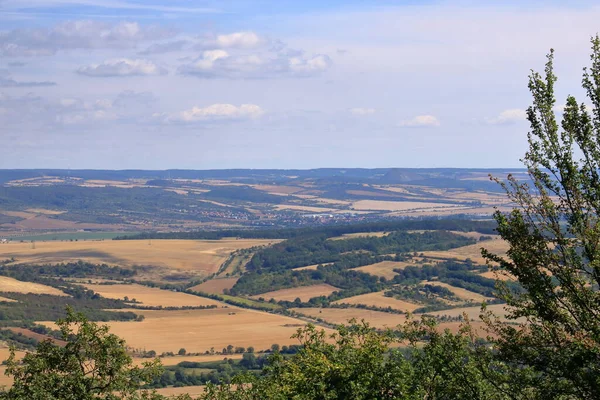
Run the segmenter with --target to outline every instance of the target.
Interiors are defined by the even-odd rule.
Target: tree
[[[317,329],[312,325],[299,329],[295,336],[301,343],[301,349],[289,359],[277,352],[271,355],[269,363],[258,377],[254,374],[239,375],[233,379],[233,385],[208,385],[207,392],[202,398],[214,400],[303,399],[351,399],[355,400],[380,399],[442,399],[509,400],[505,387],[498,388],[485,379],[480,369],[491,369],[491,358],[479,356],[481,350],[485,356],[490,354],[486,346],[478,345],[469,323],[465,325],[456,335],[448,331],[440,332],[432,320],[411,321],[402,329],[403,339],[399,338],[390,331],[381,333],[375,330],[366,323],[353,321],[349,326],[339,326],[335,334],[329,338],[325,331]],[[402,349],[389,347],[401,341],[406,347]],[[423,336],[429,338],[426,346],[422,345]],[[245,357],[242,362],[247,365],[253,361]]]
[[[582,85],[592,106],[592,111],[583,103],[579,104],[573,96],[567,96],[560,125],[557,120],[554,88],[557,79],[553,67],[554,51],[548,55],[544,74],[532,72],[528,83],[534,102],[526,113],[532,129],[528,136],[529,149],[523,160],[529,175],[530,183],[523,183],[511,176],[502,184],[516,208],[509,214],[495,213],[499,235],[511,245],[506,258],[484,251],[484,256],[517,279],[523,290],[511,290],[505,285],[500,285],[500,295],[513,310],[511,317],[524,319],[519,325],[505,324],[489,315],[486,319],[495,335],[499,359],[505,362],[523,366],[521,374],[512,383],[539,390],[542,398],[567,398],[596,399],[600,391],[600,104],[600,40],[597,35],[592,41],[591,66],[584,69]]]
[[[180,348],[178,352],[178,355],[183,356],[187,354],[185,353],[187,353],[185,348]]]
[[[100,326],[87,320],[83,315],[67,309],[67,316],[57,322],[62,338],[67,343],[63,348],[49,339],[39,343],[35,353],[28,353],[21,362],[17,361],[13,348],[7,363],[6,374],[14,377],[14,384],[8,391],[2,394],[0,398],[15,400],[33,400],[138,399],[158,399],[163,397],[146,391],[139,392],[140,386],[161,375],[161,366],[159,360],[144,363],[142,367],[133,366],[131,357],[127,354],[124,340],[108,332],[108,326]]]

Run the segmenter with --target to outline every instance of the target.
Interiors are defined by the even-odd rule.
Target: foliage
[[[246,230],[242,229],[227,229],[215,231],[169,232],[148,232],[118,237],[114,240],[161,239],[198,239],[215,240],[230,237],[276,239],[288,239],[316,235],[324,235],[329,238],[346,234],[366,232],[396,231],[401,230],[441,230],[470,232],[474,231],[486,234],[495,234],[496,223],[492,221],[478,221],[455,219],[423,219],[421,220],[388,220],[364,223],[343,224],[326,226],[297,228],[261,229]]]
[[[151,380],[160,373],[160,364],[157,360],[145,364],[141,367],[133,366],[131,357],[126,353],[124,341],[116,336],[108,333],[108,327],[89,322],[82,314],[77,314],[69,309],[65,318],[57,322],[66,345],[62,347],[49,340],[44,341],[39,344],[35,353],[28,353],[21,362],[17,361],[13,350],[7,364],[7,375],[14,377],[14,385],[6,392],[1,394],[0,397],[8,400],[42,400],[129,399],[158,398],[147,392],[138,392],[140,385]]]
[[[327,240],[329,236],[323,235],[311,236],[288,240],[260,250],[254,254],[246,269],[253,271],[263,269],[274,271],[299,267],[315,264],[340,261],[344,259],[344,254],[366,252],[375,255],[431,250],[443,250],[475,243],[473,239],[445,231],[436,231],[420,233],[410,233],[403,231],[396,231],[382,237],[374,237],[370,236],[353,238],[341,240]]]
[[[478,354],[489,351],[475,340],[471,327],[467,323],[459,333],[453,334],[448,331],[440,332],[432,321],[423,320],[409,323],[403,329],[403,343],[408,347],[404,349],[388,349],[399,340],[390,332],[377,332],[363,322],[340,327],[330,339],[323,331],[311,326],[300,329],[296,335],[302,346],[298,353],[289,358],[274,354],[260,377],[249,374],[236,377],[233,385],[209,386],[204,399],[224,400],[229,399],[384,399],[479,399],[500,400],[510,398],[487,380],[481,371],[481,360],[487,368],[490,364]],[[419,343],[424,336],[429,338],[424,347]]]
[[[59,296],[43,294],[0,292],[1,296],[15,300],[15,302],[0,302],[0,323],[12,325],[21,321],[41,321],[54,320],[65,317],[65,307],[72,307],[88,315],[90,319],[97,321],[108,321],[112,320],[129,321],[138,319],[138,315],[130,311],[112,311],[116,309],[131,308],[131,306],[120,300],[103,298],[94,292],[72,284],[73,290],[65,290],[72,296]]]
[[[14,266],[0,266],[0,275],[8,276],[20,280],[34,282],[40,277],[48,276],[65,278],[69,277],[78,278],[86,278],[91,277],[95,278],[118,279],[131,278],[137,273],[133,270],[105,264],[97,264],[81,261],[73,262],[55,264],[48,264],[42,265],[30,264]]]
[[[534,372],[524,384],[542,388],[547,398],[569,397],[586,399],[597,398],[600,388],[600,290],[600,40],[597,35],[592,41],[591,68],[584,69],[583,85],[593,109],[589,111],[584,103],[578,104],[573,96],[568,96],[560,127],[554,112],[556,101],[554,91],[556,79],[553,67],[553,51],[549,54],[544,74],[532,72],[528,83],[534,102],[527,112],[531,128],[529,136],[529,149],[523,160],[532,182],[532,186],[518,182],[512,175],[504,186],[509,197],[518,206],[508,215],[496,212],[495,217],[500,235],[511,245],[507,258],[485,253],[489,260],[499,263],[500,267],[516,277],[525,290],[516,294],[505,286],[500,294],[514,310],[512,318],[522,317],[527,321],[517,326],[503,324],[490,317],[489,323],[499,338],[496,343],[502,360],[529,366]]]

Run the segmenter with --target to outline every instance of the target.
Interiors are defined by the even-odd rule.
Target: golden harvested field
[[[508,245],[503,239],[495,239],[486,241],[445,251],[426,251],[422,253],[427,257],[450,258],[454,258],[462,260],[469,258],[479,264],[485,264],[485,261],[481,255],[481,247],[485,248],[494,253],[504,255],[508,249]]]
[[[190,290],[202,292],[212,294],[223,294],[223,289],[231,289],[235,284],[240,277],[233,277],[231,278],[222,278],[212,279],[195,286],[191,287]]]
[[[0,367],[0,387],[5,386],[11,386],[13,382],[12,377],[5,376],[6,366],[2,365]],[[4,361],[8,359],[10,355],[9,349],[5,347],[0,348],[0,362]],[[21,359],[27,352],[21,351],[16,351],[17,359]]]
[[[220,240],[154,240],[150,241],[140,240],[115,241],[111,240],[97,241],[59,242],[37,242],[33,250],[30,243],[9,243],[2,246],[0,258],[6,258],[15,257],[18,262],[53,263],[82,260],[97,263],[104,263],[126,267],[136,265],[160,267],[178,272],[184,271],[194,275],[206,275],[216,272],[232,251],[239,249],[262,245],[266,245],[277,242],[277,240],[267,240],[224,239]]]
[[[411,193],[407,189],[402,187],[384,186],[374,185],[373,187],[377,189],[385,190],[397,193],[407,194]]]
[[[193,398],[204,394],[206,386],[199,386],[172,387],[155,389],[157,393],[167,397],[175,397],[179,395],[185,394],[189,394]]]
[[[481,306],[475,306],[473,307],[465,307],[439,311],[427,313],[427,315],[438,316],[443,316],[458,317],[463,315],[463,313],[466,313],[468,317],[475,320],[479,320],[479,316],[481,313]],[[495,305],[488,305],[487,308],[498,316],[502,316],[506,315],[505,304],[497,304]]]
[[[111,332],[126,340],[128,346],[135,349],[155,350],[158,354],[169,351],[177,352],[181,347],[192,353],[203,353],[213,347],[218,351],[228,345],[248,347],[253,346],[257,351],[266,349],[275,343],[282,345],[298,344],[296,340],[290,338],[300,326],[304,326],[306,322],[294,318],[230,306],[226,308],[200,310],[163,310],[159,311],[131,310],[146,317],[143,322],[127,322],[113,321],[105,323],[111,327]],[[41,322],[46,326],[55,327],[54,322]]]
[[[392,297],[388,297],[384,296],[384,291],[379,292],[374,292],[343,299],[333,302],[337,304],[361,304],[369,306],[382,307],[386,308],[390,307],[394,309],[406,312],[412,312],[416,309],[423,306],[418,304],[396,299]]]
[[[48,215],[25,212],[16,212],[2,211],[2,214],[24,218],[23,220],[17,221],[13,224],[3,224],[2,226],[8,227],[12,230],[17,231],[46,230],[67,230],[90,229],[94,229],[101,228],[106,229],[121,228],[117,225],[86,223],[80,223],[71,221],[67,221],[49,217]]]
[[[407,266],[414,266],[418,264],[409,262],[383,261],[381,262],[356,268],[354,269],[359,271],[377,276],[384,277],[387,279],[393,279],[396,274],[393,270],[396,269],[401,269]]]
[[[292,310],[298,313],[310,316],[314,318],[320,318],[328,322],[335,324],[347,324],[350,319],[354,318],[359,322],[363,319],[368,322],[374,327],[379,328],[389,327],[392,328],[406,321],[406,315],[397,314],[353,308],[342,309],[332,308],[293,308]]]
[[[32,208],[25,211],[38,214],[55,215],[59,215],[65,213],[65,211],[50,210],[46,209],[34,208]]]
[[[337,288],[327,284],[320,284],[316,285],[306,286],[279,290],[265,293],[258,295],[250,296],[255,299],[262,298],[266,300],[273,298],[278,301],[280,300],[293,301],[297,298],[300,298],[304,302],[309,300],[310,298],[320,296],[327,296],[334,292],[340,290]]]
[[[320,203],[327,204],[338,205],[343,206],[347,206],[351,204],[351,202],[342,200],[325,198],[319,197],[315,197],[314,200]],[[296,196],[299,197],[301,196]]]
[[[8,347],[0,347],[0,363],[8,359],[10,355],[10,351]],[[26,353],[25,351],[21,351],[19,350],[15,352],[17,359],[21,359]]]
[[[359,233],[355,233],[343,234],[344,235],[329,238],[328,240],[341,240],[353,238],[375,237],[381,237],[385,236],[389,234],[389,232],[357,232]]]
[[[504,281],[513,281],[517,280],[515,278],[504,271],[486,271],[488,272],[480,273],[479,275],[487,278],[492,279]]]
[[[460,235],[478,240],[483,236],[490,237],[494,239],[498,239],[501,238],[497,235],[492,235],[484,234],[477,232],[469,232],[453,231],[449,231],[451,232]],[[485,240],[484,242],[481,243],[485,243]]]
[[[460,208],[460,206],[455,204],[447,203],[416,202],[404,201],[390,201],[368,200],[360,200],[352,204],[352,207],[357,210],[395,211],[400,211],[421,210],[425,209],[430,210],[434,210]]]
[[[26,219],[35,217],[37,215],[36,213],[21,211],[1,211],[2,214],[9,216]]]
[[[470,301],[481,303],[489,299],[489,298],[478,293],[473,292],[468,290],[450,285],[446,283],[434,281],[424,281],[421,283],[435,286],[444,287],[452,291],[456,297],[460,298],[461,300]]]
[[[474,232],[452,231],[448,231],[450,232],[459,235],[477,240],[478,240],[483,236],[490,237],[494,239],[498,239],[501,238],[497,235],[493,235],[483,234],[478,232]],[[409,231],[406,232],[410,233],[415,233],[436,232],[433,230],[413,230]]]
[[[294,268],[292,269],[296,271],[305,270],[316,270],[319,265],[323,265],[324,266],[334,264],[332,263],[325,263],[321,264],[315,264],[307,266]]]
[[[335,211],[335,209],[323,207],[306,206],[294,205],[276,205],[275,208],[280,211],[283,210],[304,211],[308,212],[317,213],[329,213]]]
[[[299,192],[305,190],[304,188],[294,186],[274,185],[253,185],[252,187],[258,190],[265,191],[269,193],[276,194],[287,195]]]
[[[20,281],[10,277],[0,276],[0,291],[5,292],[29,293],[38,294],[47,294],[61,296],[68,296],[58,289],[53,287],[31,282],[26,282]]]
[[[146,306],[180,307],[189,306],[206,306],[210,305],[223,306],[226,304],[218,301],[185,293],[166,290],[148,287],[136,284],[117,284],[111,285],[89,284],[83,284],[86,288],[90,289],[104,297],[115,299],[123,299],[126,295],[130,300],[134,299]]]

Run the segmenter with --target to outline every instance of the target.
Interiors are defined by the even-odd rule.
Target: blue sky
[[[555,48],[560,103],[568,93],[580,96],[581,68],[588,63],[589,38],[600,30],[600,8],[591,2],[534,1],[530,2],[420,1],[351,1],[233,0],[229,1],[37,0],[0,0],[0,168],[191,168],[442,167],[518,167],[525,150],[528,126],[523,113],[528,105],[527,78],[530,68],[542,69],[548,48]]]

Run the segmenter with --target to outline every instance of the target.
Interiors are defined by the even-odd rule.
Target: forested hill
[[[174,179],[223,179],[243,183],[281,183],[300,180],[325,180],[330,182],[399,183],[440,187],[477,187],[498,190],[497,185],[485,180],[468,180],[475,175],[505,175],[509,173],[523,173],[525,169],[476,169],[442,168],[319,168],[317,169],[234,169],[212,170],[78,170],[52,169],[0,169],[0,184],[12,181],[39,178],[47,176],[66,177],[74,179],[93,180],[118,180],[141,179],[149,180]]]
[[[482,221],[459,219],[424,219],[420,220],[391,220],[365,223],[345,224],[299,228],[267,229],[257,229],[249,230],[235,229],[208,231],[178,232],[150,232],[133,235],[116,237],[115,240],[160,239],[193,239],[216,240],[228,237],[276,239],[289,239],[299,237],[315,235],[322,235],[326,237],[331,237],[354,233],[411,230],[440,230],[468,232],[472,231],[484,234],[495,234],[495,229],[497,225],[495,221]]]

